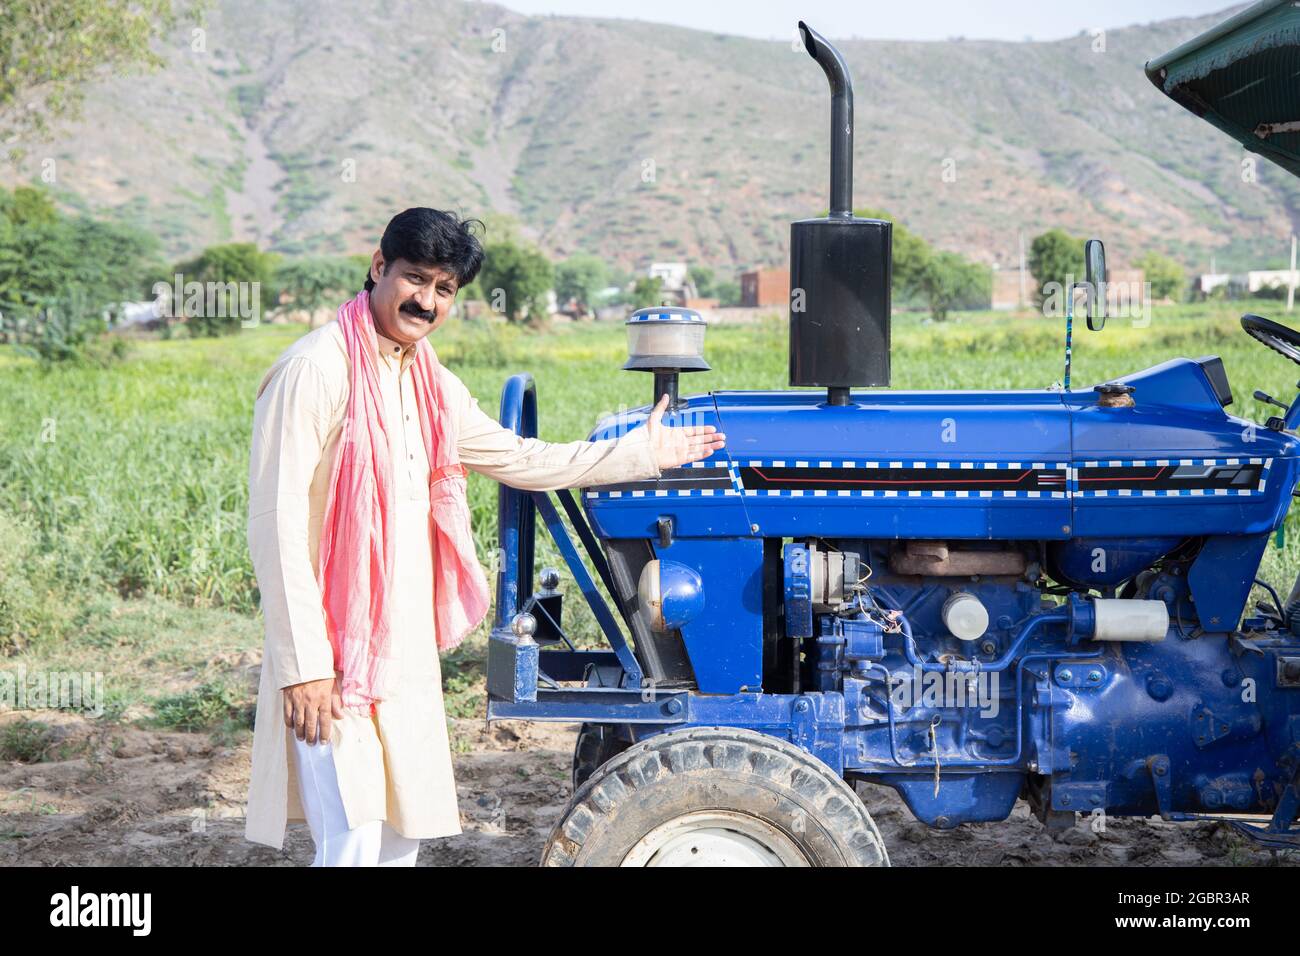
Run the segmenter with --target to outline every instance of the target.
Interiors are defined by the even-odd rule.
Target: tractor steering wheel
[[[1246,314],[1241,317],[1241,326],[1251,337],[1294,362],[1300,365],[1300,332],[1255,314]]]

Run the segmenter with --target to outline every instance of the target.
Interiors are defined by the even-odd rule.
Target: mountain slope
[[[33,179],[52,156],[60,201],[146,222],[178,258],[214,241],[250,238],[288,253],[368,251],[393,212],[417,204],[514,215],[553,256],[584,249],[630,266],[668,257],[710,262],[724,269],[785,260],[788,221],[826,208],[828,97],[821,71],[793,46],[636,22],[518,15],[488,4],[443,0],[347,0],[311,7],[286,0],[216,0],[199,39],[186,27],[168,47],[166,71],[102,82],[88,96],[85,119],[49,145],[33,145],[23,168],[0,170],[6,183]],[[845,41],[840,45],[853,71],[857,92],[856,195],[857,205],[884,208],[932,242],[984,261],[1014,264],[1019,240],[1055,226],[1106,239],[1118,264],[1156,247],[1197,268],[1255,265],[1279,260],[1300,213],[1300,192],[1290,177],[1260,160],[1256,182],[1242,181],[1243,150],[1160,96],[1142,75],[1142,64],[1223,18],[1217,16],[1110,31],[1101,53],[1090,35],[1052,43]]]

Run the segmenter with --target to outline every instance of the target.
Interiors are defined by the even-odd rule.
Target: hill
[[[37,179],[51,157],[59,201],[146,224],[178,259],[214,241],[252,239],[286,253],[369,251],[390,214],[416,204],[514,216],[555,257],[585,250],[632,267],[656,258],[704,261],[723,269],[785,261],[787,222],[826,208],[828,96],[820,70],[790,43],[754,40],[631,21],[521,16],[490,4],[443,0],[344,0],[310,7],[287,0],[214,0],[200,35],[183,28],[166,47],[167,69],[154,74],[105,80],[89,92],[84,119],[0,174],[6,185]],[[1150,248],[1173,254],[1192,268],[1279,265],[1300,215],[1300,190],[1291,177],[1261,161],[1256,182],[1242,181],[1242,149],[1163,98],[1142,75],[1143,63],[1223,18],[1170,20],[1107,32],[1103,50],[1090,34],[1051,43],[842,41],[857,89],[856,204],[884,208],[933,243],[988,263],[1015,264],[1020,239],[1056,226],[1106,239],[1118,265]]]

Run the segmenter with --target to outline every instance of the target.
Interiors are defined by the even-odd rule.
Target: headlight
[[[696,617],[705,605],[701,578],[693,568],[673,561],[653,560],[645,565],[638,581],[638,595],[641,608],[652,630],[662,633],[678,629]]]

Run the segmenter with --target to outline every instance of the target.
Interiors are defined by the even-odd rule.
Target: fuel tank
[[[856,393],[848,406],[829,405],[821,392],[721,392],[689,399],[674,420],[716,426],[727,434],[727,448],[708,460],[670,471],[657,480],[585,489],[584,502],[597,533],[608,538],[653,537],[662,518],[669,518],[677,536],[837,537],[1052,540],[1264,534],[1280,523],[1296,480],[1296,439],[1229,415],[1205,360],[1176,359],[1115,381],[1133,386],[1133,405],[1105,405],[1095,391],[901,391]],[[600,423],[591,438],[605,438],[641,424],[648,409]]]

